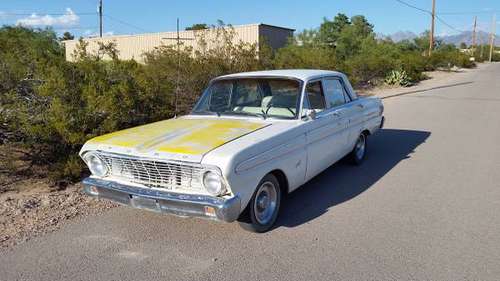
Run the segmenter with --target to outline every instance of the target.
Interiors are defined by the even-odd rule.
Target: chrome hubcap
[[[364,134],[361,134],[358,139],[358,140],[356,144],[355,151],[356,156],[358,159],[362,159],[364,155],[365,151],[365,138]]]
[[[272,218],[275,212],[277,205],[277,195],[276,188],[274,184],[270,182],[264,182],[257,191],[254,204],[255,216],[257,220],[260,224],[267,224]]]

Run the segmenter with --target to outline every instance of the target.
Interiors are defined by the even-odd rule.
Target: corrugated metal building
[[[87,51],[94,53],[98,50],[98,42],[106,43],[115,42],[118,52],[119,59],[134,59],[142,63],[144,53],[154,50],[154,48],[163,45],[176,45],[177,32],[160,32],[158,33],[151,33],[131,35],[126,35],[108,36],[100,38],[87,38],[83,39],[88,43]],[[243,42],[259,46],[260,40],[264,40],[271,48],[276,49],[285,46],[289,38],[293,36],[293,29],[263,24],[250,24],[246,25],[233,26],[234,34],[232,39],[233,43]],[[217,40],[212,40],[216,37],[217,29],[206,29],[208,30],[186,31],[180,31],[180,38],[193,38],[196,40],[182,40],[182,45],[191,47],[195,50],[199,50],[203,47],[200,45],[200,38],[204,38],[204,40],[207,44],[206,48],[214,48]],[[79,40],[68,40],[64,41],[66,50],[66,59],[70,61],[74,59],[73,54]]]

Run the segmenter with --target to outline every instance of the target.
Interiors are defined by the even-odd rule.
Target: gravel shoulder
[[[408,94],[422,92],[439,88],[443,88],[457,86],[469,83],[466,78],[470,72],[477,72],[486,68],[490,64],[486,63],[479,63],[476,68],[468,69],[457,69],[449,71],[434,71],[425,73],[429,78],[409,87],[379,86],[366,90],[361,90],[359,94],[369,96],[376,96],[382,98],[388,98]]]
[[[101,213],[108,209],[112,208],[116,205],[109,202],[96,200],[83,194],[81,184],[70,185],[63,190],[54,190],[46,180],[42,179],[27,179],[16,182],[16,186],[11,188],[12,190],[0,194],[0,249],[18,244],[45,233],[55,231],[65,222],[80,216],[84,216]]]

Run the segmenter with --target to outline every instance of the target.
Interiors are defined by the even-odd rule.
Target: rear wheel
[[[272,228],[278,215],[281,198],[281,192],[279,183],[275,176],[271,174],[267,174],[260,182],[251,200],[248,205],[247,210],[240,220],[240,226],[246,230],[260,233],[265,232]]]
[[[358,138],[354,147],[350,155],[351,162],[356,165],[360,165],[364,161],[366,153],[367,147],[367,138],[365,133],[361,133]]]

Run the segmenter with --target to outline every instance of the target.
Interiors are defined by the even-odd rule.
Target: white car
[[[371,97],[358,97],[344,74],[332,71],[314,70],[274,70],[232,74],[213,79],[189,115],[124,130],[91,139],[81,149],[80,155],[88,166],[92,174],[83,181],[87,194],[138,208],[185,216],[203,217],[228,222],[239,221],[245,229],[258,232],[265,232],[273,226],[278,215],[283,194],[293,191],[346,155],[357,165],[365,158],[367,138],[384,125],[383,106],[380,99]]]

